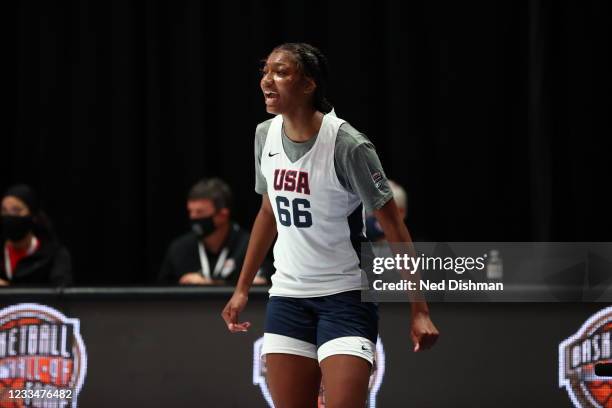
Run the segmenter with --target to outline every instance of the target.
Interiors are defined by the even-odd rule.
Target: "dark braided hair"
[[[291,53],[294,57],[297,63],[298,67],[304,75],[314,80],[316,87],[314,95],[314,105],[316,109],[324,113],[330,112],[333,107],[326,98],[326,94],[328,77],[328,63],[327,59],[319,49],[307,43],[284,43],[274,48],[272,52],[279,51],[285,51]]]

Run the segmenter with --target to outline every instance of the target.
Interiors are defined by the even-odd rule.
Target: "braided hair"
[[[307,43],[284,43],[274,48],[272,52],[279,51],[290,52],[295,59],[299,69],[306,76],[314,80],[316,87],[314,95],[314,107],[318,110],[324,113],[330,112],[333,107],[326,98],[326,94],[328,78],[328,63],[327,59],[319,49]]]

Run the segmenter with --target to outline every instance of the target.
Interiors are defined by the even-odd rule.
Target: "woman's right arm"
[[[255,276],[267,253],[277,233],[275,216],[267,194],[263,194],[261,207],[255,220],[251,233],[247,250],[239,279],[232,297],[223,310],[222,316],[226,323],[229,330],[233,332],[246,331],[251,324],[248,322],[238,323],[238,315],[244,308],[248,300],[248,292],[253,282]]]
[[[263,194],[261,207],[255,220],[251,233],[244,262],[236,288],[234,293],[240,293],[247,295],[254,278],[266,255],[277,233],[275,216],[267,194]]]

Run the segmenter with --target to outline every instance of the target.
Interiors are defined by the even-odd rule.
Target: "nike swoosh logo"
[[[270,157],[272,157],[279,154],[280,152],[272,154],[269,152],[268,155]]]
[[[362,345],[361,348],[363,351],[369,351],[369,348],[366,348],[366,347]]]

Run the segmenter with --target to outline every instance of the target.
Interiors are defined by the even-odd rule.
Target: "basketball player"
[[[275,267],[267,310],[262,354],[266,355],[268,384],[276,408],[315,407],[322,377],[327,407],[364,407],[367,397],[369,376],[377,339],[378,317],[376,304],[360,302],[361,276],[359,261],[360,243],[363,239],[363,205],[376,216],[390,242],[411,242],[410,236],[403,223],[373,146],[365,136],[337,117],[325,98],[327,60],[318,49],[304,43],[288,43],[276,47],[266,60],[261,81],[267,112],[277,115],[258,126],[256,133],[256,191],[262,194],[262,204],[254,224],[245,260],[235,292],[221,314],[231,332],[247,331],[250,322],[239,322],[238,315],[246,306],[251,283],[277,232],[278,238],[274,248]],[[438,332],[430,319],[426,302],[412,302],[411,334],[415,351],[427,349],[437,340]]]

